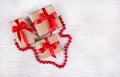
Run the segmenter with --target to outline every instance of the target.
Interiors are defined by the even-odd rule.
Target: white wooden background
[[[0,0],[0,77],[120,77],[120,0]],[[26,17],[32,12],[38,9],[51,3],[54,5],[58,13],[63,15],[65,21],[67,25],[67,30],[64,32],[71,34],[73,38],[73,41],[69,49],[69,56],[67,64],[65,68],[63,69],[59,69],[51,65],[46,65],[40,64],[36,61],[32,52],[33,51],[27,51],[23,53],[17,50],[14,44],[13,45],[13,40],[14,36],[12,34],[10,30],[9,21],[10,21],[17,18],[22,16]]]

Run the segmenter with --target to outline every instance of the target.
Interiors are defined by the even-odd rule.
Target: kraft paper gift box
[[[27,24],[24,18],[22,17],[20,18],[19,18],[15,20],[10,22],[11,28],[13,33],[14,33],[16,41],[20,47],[21,48],[25,48],[31,44],[33,44],[35,42],[33,37],[32,34],[33,33],[35,33],[35,31],[27,27]],[[33,32],[28,31],[30,30]],[[25,40],[26,38],[26,42]],[[23,37],[24,37],[24,38],[23,39]]]
[[[52,57],[56,58],[56,54],[61,53],[59,52],[63,51],[62,47],[61,47],[58,39],[56,35],[54,34],[53,34],[48,37],[37,42],[36,43],[36,47],[40,54],[40,58],[43,59],[47,58],[48,57]],[[46,46],[46,44],[47,44],[47,45]],[[52,46],[52,47],[51,48],[51,46]]]
[[[40,10],[34,12],[30,15],[29,16],[30,19],[32,23],[32,27],[33,25],[37,31],[38,35],[41,36],[42,36],[49,33],[50,31],[52,33],[50,29],[51,25],[50,27],[49,18],[49,16],[48,19],[44,19],[44,16],[46,15],[41,16],[41,14],[46,14],[48,16],[52,15],[54,14],[52,13],[56,13],[54,8],[53,5],[49,5],[47,6],[44,8],[43,8]],[[53,22],[54,21],[53,23],[56,23],[57,26],[56,27],[53,31],[61,27],[62,27],[61,21],[60,20],[58,16],[56,15],[58,14],[53,15],[56,17],[52,17],[54,18]],[[40,23],[38,23],[39,21]],[[44,20],[41,20],[42,19]],[[41,21],[42,21],[43,22],[41,22]],[[37,24],[36,25],[36,23],[37,23]]]

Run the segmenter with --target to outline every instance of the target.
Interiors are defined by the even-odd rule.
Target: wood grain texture
[[[0,77],[41,77],[39,76],[46,77],[120,77],[120,0],[0,0]],[[12,19],[13,20],[22,16],[27,17],[32,12],[38,10],[38,9],[51,3],[54,5],[58,13],[63,15],[63,17],[67,25],[67,30],[64,32],[71,34],[73,38],[73,41],[69,49],[69,57],[68,62],[65,68],[63,69],[59,69],[51,65],[47,65],[39,64],[35,59],[32,51],[29,50],[23,53],[17,50],[13,42],[14,36],[11,32],[9,23]]]

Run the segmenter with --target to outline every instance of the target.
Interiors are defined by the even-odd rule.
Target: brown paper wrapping
[[[48,37],[48,39],[50,44],[52,44],[57,41],[58,41],[58,39],[56,35],[54,34]],[[40,58],[44,59],[45,58],[52,56],[51,55],[48,49],[45,51],[43,52],[45,53],[40,53]],[[43,40],[41,40],[37,42],[36,41],[36,46],[38,50],[43,47],[43,43],[45,43],[45,42],[44,38]],[[61,46],[59,45],[61,44],[57,45],[56,49],[54,49],[55,54],[56,54],[62,51],[63,50]]]
[[[25,32],[26,37],[28,40],[29,44],[33,44],[35,42],[33,37],[31,33],[31,32],[28,31],[23,29],[24,34]],[[14,33],[16,41],[20,47],[20,48],[24,48],[27,47],[22,37],[20,42],[19,38],[18,40],[17,32]],[[17,26],[18,25],[14,22],[16,21],[12,21],[10,22],[11,28],[11,30],[13,26]],[[26,24],[26,22],[23,17],[19,18],[18,19],[19,22],[24,21]]]
[[[49,33],[49,24],[47,20],[46,20],[41,23],[34,26],[37,31],[38,35],[41,36],[45,35],[45,34]],[[40,19],[40,13],[44,13],[43,12],[42,10],[39,10],[34,12],[30,15],[29,16],[30,20],[33,22],[39,19]],[[55,12],[55,10],[53,6],[54,5],[49,5],[45,7],[46,10],[49,15],[54,12]],[[56,16],[55,20],[58,26],[58,28],[62,27],[62,25],[60,20],[58,16]]]

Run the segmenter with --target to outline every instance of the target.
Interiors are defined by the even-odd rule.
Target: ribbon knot
[[[55,16],[58,14],[55,12],[53,12],[53,13],[49,15],[44,12],[45,13],[40,13],[40,17],[43,18],[51,20],[55,20]]]
[[[27,28],[27,24],[25,22],[21,22],[19,25],[15,26],[14,25],[12,31],[15,32],[23,30],[21,29],[26,29]]]
[[[43,48],[47,49],[45,48],[50,48],[52,46],[48,43],[44,43],[43,46]]]
[[[52,44],[51,45],[46,37],[45,42],[46,43],[44,43],[42,48],[39,49],[40,53],[43,53],[48,49],[52,57],[56,58],[56,56],[54,50],[55,48],[56,50],[56,48],[59,43],[59,41],[56,42]]]
[[[13,34],[15,32],[17,32],[18,39],[19,39],[21,43],[21,39],[22,37],[24,41],[27,46],[29,45],[29,44],[28,40],[24,32],[23,33],[23,29],[28,31],[32,33],[37,33],[35,31],[29,28],[28,28],[26,23],[22,21],[23,22],[19,22],[18,19],[16,20],[15,21],[17,25],[15,26],[13,26],[12,30]]]

